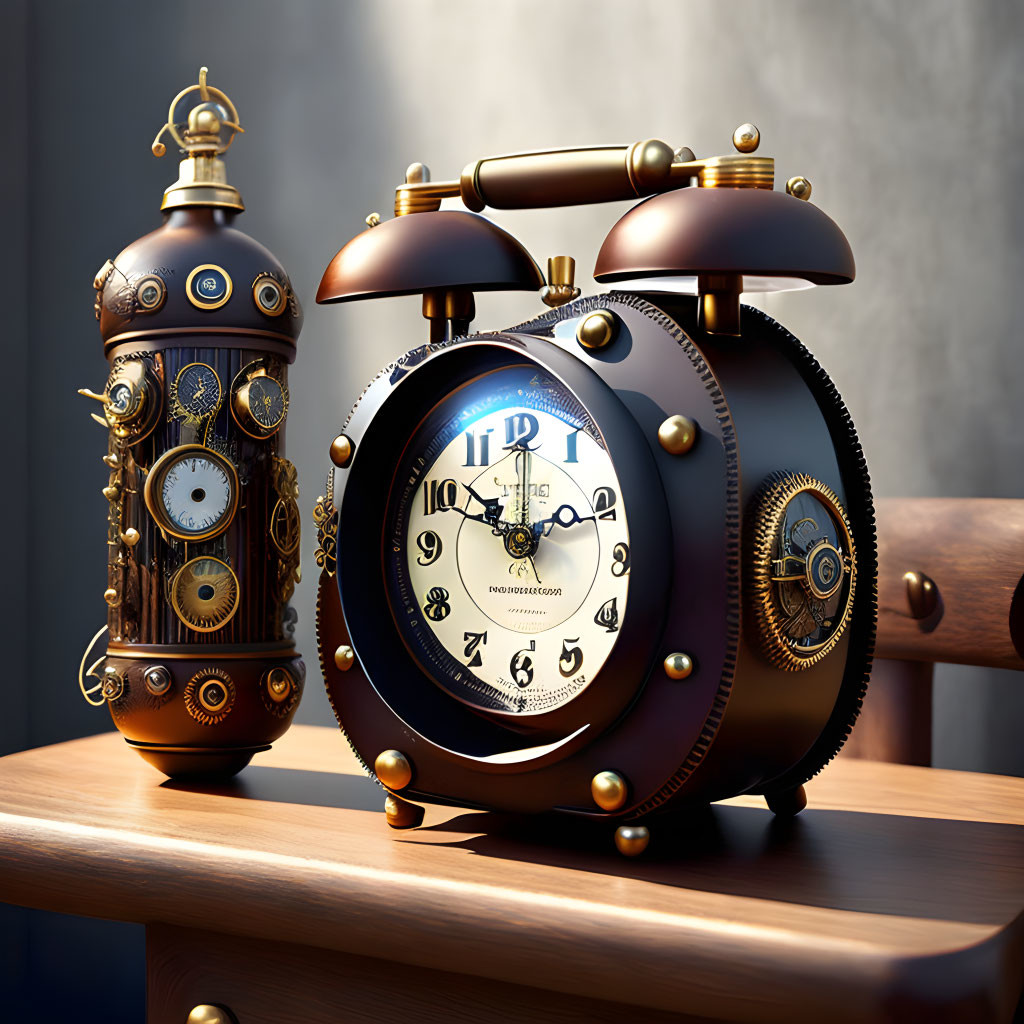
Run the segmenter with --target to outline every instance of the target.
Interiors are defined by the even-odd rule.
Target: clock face
[[[279,427],[285,416],[287,409],[284,387],[276,378],[269,376],[256,376],[249,382],[248,389],[249,410],[253,419],[262,429],[270,431]]]
[[[415,431],[395,477],[385,550],[392,610],[405,641],[423,668],[446,690],[474,706],[496,712],[527,715],[555,710],[580,693],[597,675],[615,645],[629,590],[629,531],[618,479],[599,430],[587,411],[566,388],[534,366],[512,366],[481,375],[443,399]]]
[[[214,536],[228,527],[237,503],[238,482],[234,467],[222,456],[199,445],[190,445],[168,451],[154,466],[147,480],[146,503],[162,529],[181,540],[200,540]]]
[[[220,381],[214,369],[205,363],[193,363],[184,367],[178,374],[175,381],[175,404],[188,418],[197,421],[215,413],[221,403],[221,386]]]

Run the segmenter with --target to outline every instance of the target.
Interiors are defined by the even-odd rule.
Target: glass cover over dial
[[[442,399],[415,431],[396,474],[385,546],[392,610],[407,645],[431,677],[459,699],[492,712],[529,715],[557,709],[581,692],[599,672],[615,645],[629,589],[629,532],[618,478],[598,427],[571,391],[535,366],[512,366],[485,373]]]
[[[223,456],[199,445],[187,445],[167,452],[154,466],[147,480],[145,497],[151,512],[164,531],[183,540],[200,540],[214,536],[228,527],[237,504],[238,482],[236,470]]]

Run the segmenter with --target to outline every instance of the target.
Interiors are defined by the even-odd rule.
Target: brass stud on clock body
[[[802,176],[795,176],[788,179],[786,186],[786,193],[798,199],[806,201],[810,199],[812,192],[812,186],[808,179]]]
[[[352,666],[354,662],[354,651],[350,646],[342,645],[335,650],[334,659],[336,667],[342,671],[348,671]]]
[[[606,309],[599,309],[585,316],[579,323],[576,330],[576,337],[579,344],[584,348],[591,351],[603,349],[614,340],[618,332],[619,323],[618,318],[614,313]]]
[[[626,780],[619,774],[613,771],[602,771],[595,775],[591,782],[591,793],[595,803],[603,810],[611,812],[618,810],[625,805],[628,797],[628,786]]]
[[[658,428],[658,439],[662,447],[670,454],[679,455],[688,453],[692,448],[697,438],[698,430],[697,424],[687,417],[678,414],[668,417]]]
[[[691,658],[684,653],[679,652],[668,655],[665,659],[663,664],[666,675],[670,678],[675,680],[679,680],[689,677],[693,670],[693,662]]]
[[[733,144],[736,150],[741,153],[751,153],[757,150],[760,140],[760,136],[758,128],[751,123],[744,123],[735,130],[732,138]]]
[[[616,847],[621,854],[628,857],[633,857],[643,853],[649,844],[650,836],[649,830],[643,826],[621,826],[616,830],[614,838]]]
[[[130,547],[134,547],[140,539],[141,535],[135,528],[131,527],[120,533],[120,537],[123,542]]]
[[[330,457],[332,461],[337,467],[342,468],[348,465],[354,453],[354,446],[351,440],[347,436],[340,434],[335,438],[330,447]]]
[[[400,790],[408,786],[412,778],[412,767],[410,761],[401,751],[389,749],[379,753],[374,763],[374,772],[381,783],[388,788]]]

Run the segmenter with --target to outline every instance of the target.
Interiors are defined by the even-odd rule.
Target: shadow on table
[[[716,806],[686,818],[651,823],[652,843],[639,859],[625,859],[613,849],[611,827],[563,819],[524,820],[483,812],[459,813],[448,820],[399,836],[405,843],[438,843],[482,856],[525,861],[701,891],[858,912],[985,924],[1003,923],[1024,905],[1024,828],[1014,825],[811,808],[795,819],[777,819],[765,809],[737,806]],[[457,833],[459,837],[445,843],[445,833]]]
[[[369,777],[329,772],[254,765],[249,765],[239,775],[227,780],[210,781],[202,780],[167,780],[161,784],[161,788],[185,792],[206,793],[219,796],[345,809],[373,811],[382,814],[386,795],[381,787]]]
[[[794,819],[777,819],[765,808],[718,804],[683,817],[652,821],[652,844],[639,859],[625,859],[614,850],[611,826],[566,816],[531,818],[436,807],[430,812],[434,824],[391,835],[407,849],[424,843],[507,861],[522,861],[694,890],[859,912],[984,924],[1005,923],[1009,908],[1024,906],[1024,828],[1016,825],[810,808]],[[163,788],[238,798],[375,812],[380,818],[370,826],[385,830],[382,789],[370,778],[348,774],[252,765],[226,782],[163,782]]]

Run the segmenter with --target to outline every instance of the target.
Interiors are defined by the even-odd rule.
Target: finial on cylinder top
[[[177,94],[170,104],[167,120],[152,143],[152,153],[159,158],[167,152],[161,137],[169,132],[184,157],[180,164],[178,181],[165,190],[161,210],[193,206],[205,206],[244,210],[244,204],[238,191],[227,182],[224,162],[218,157],[229,149],[236,134],[243,132],[235,106],[223,91],[207,84],[207,67],[201,67],[197,82]],[[200,102],[189,108],[184,120],[176,116],[179,105],[193,92],[198,92]]]

